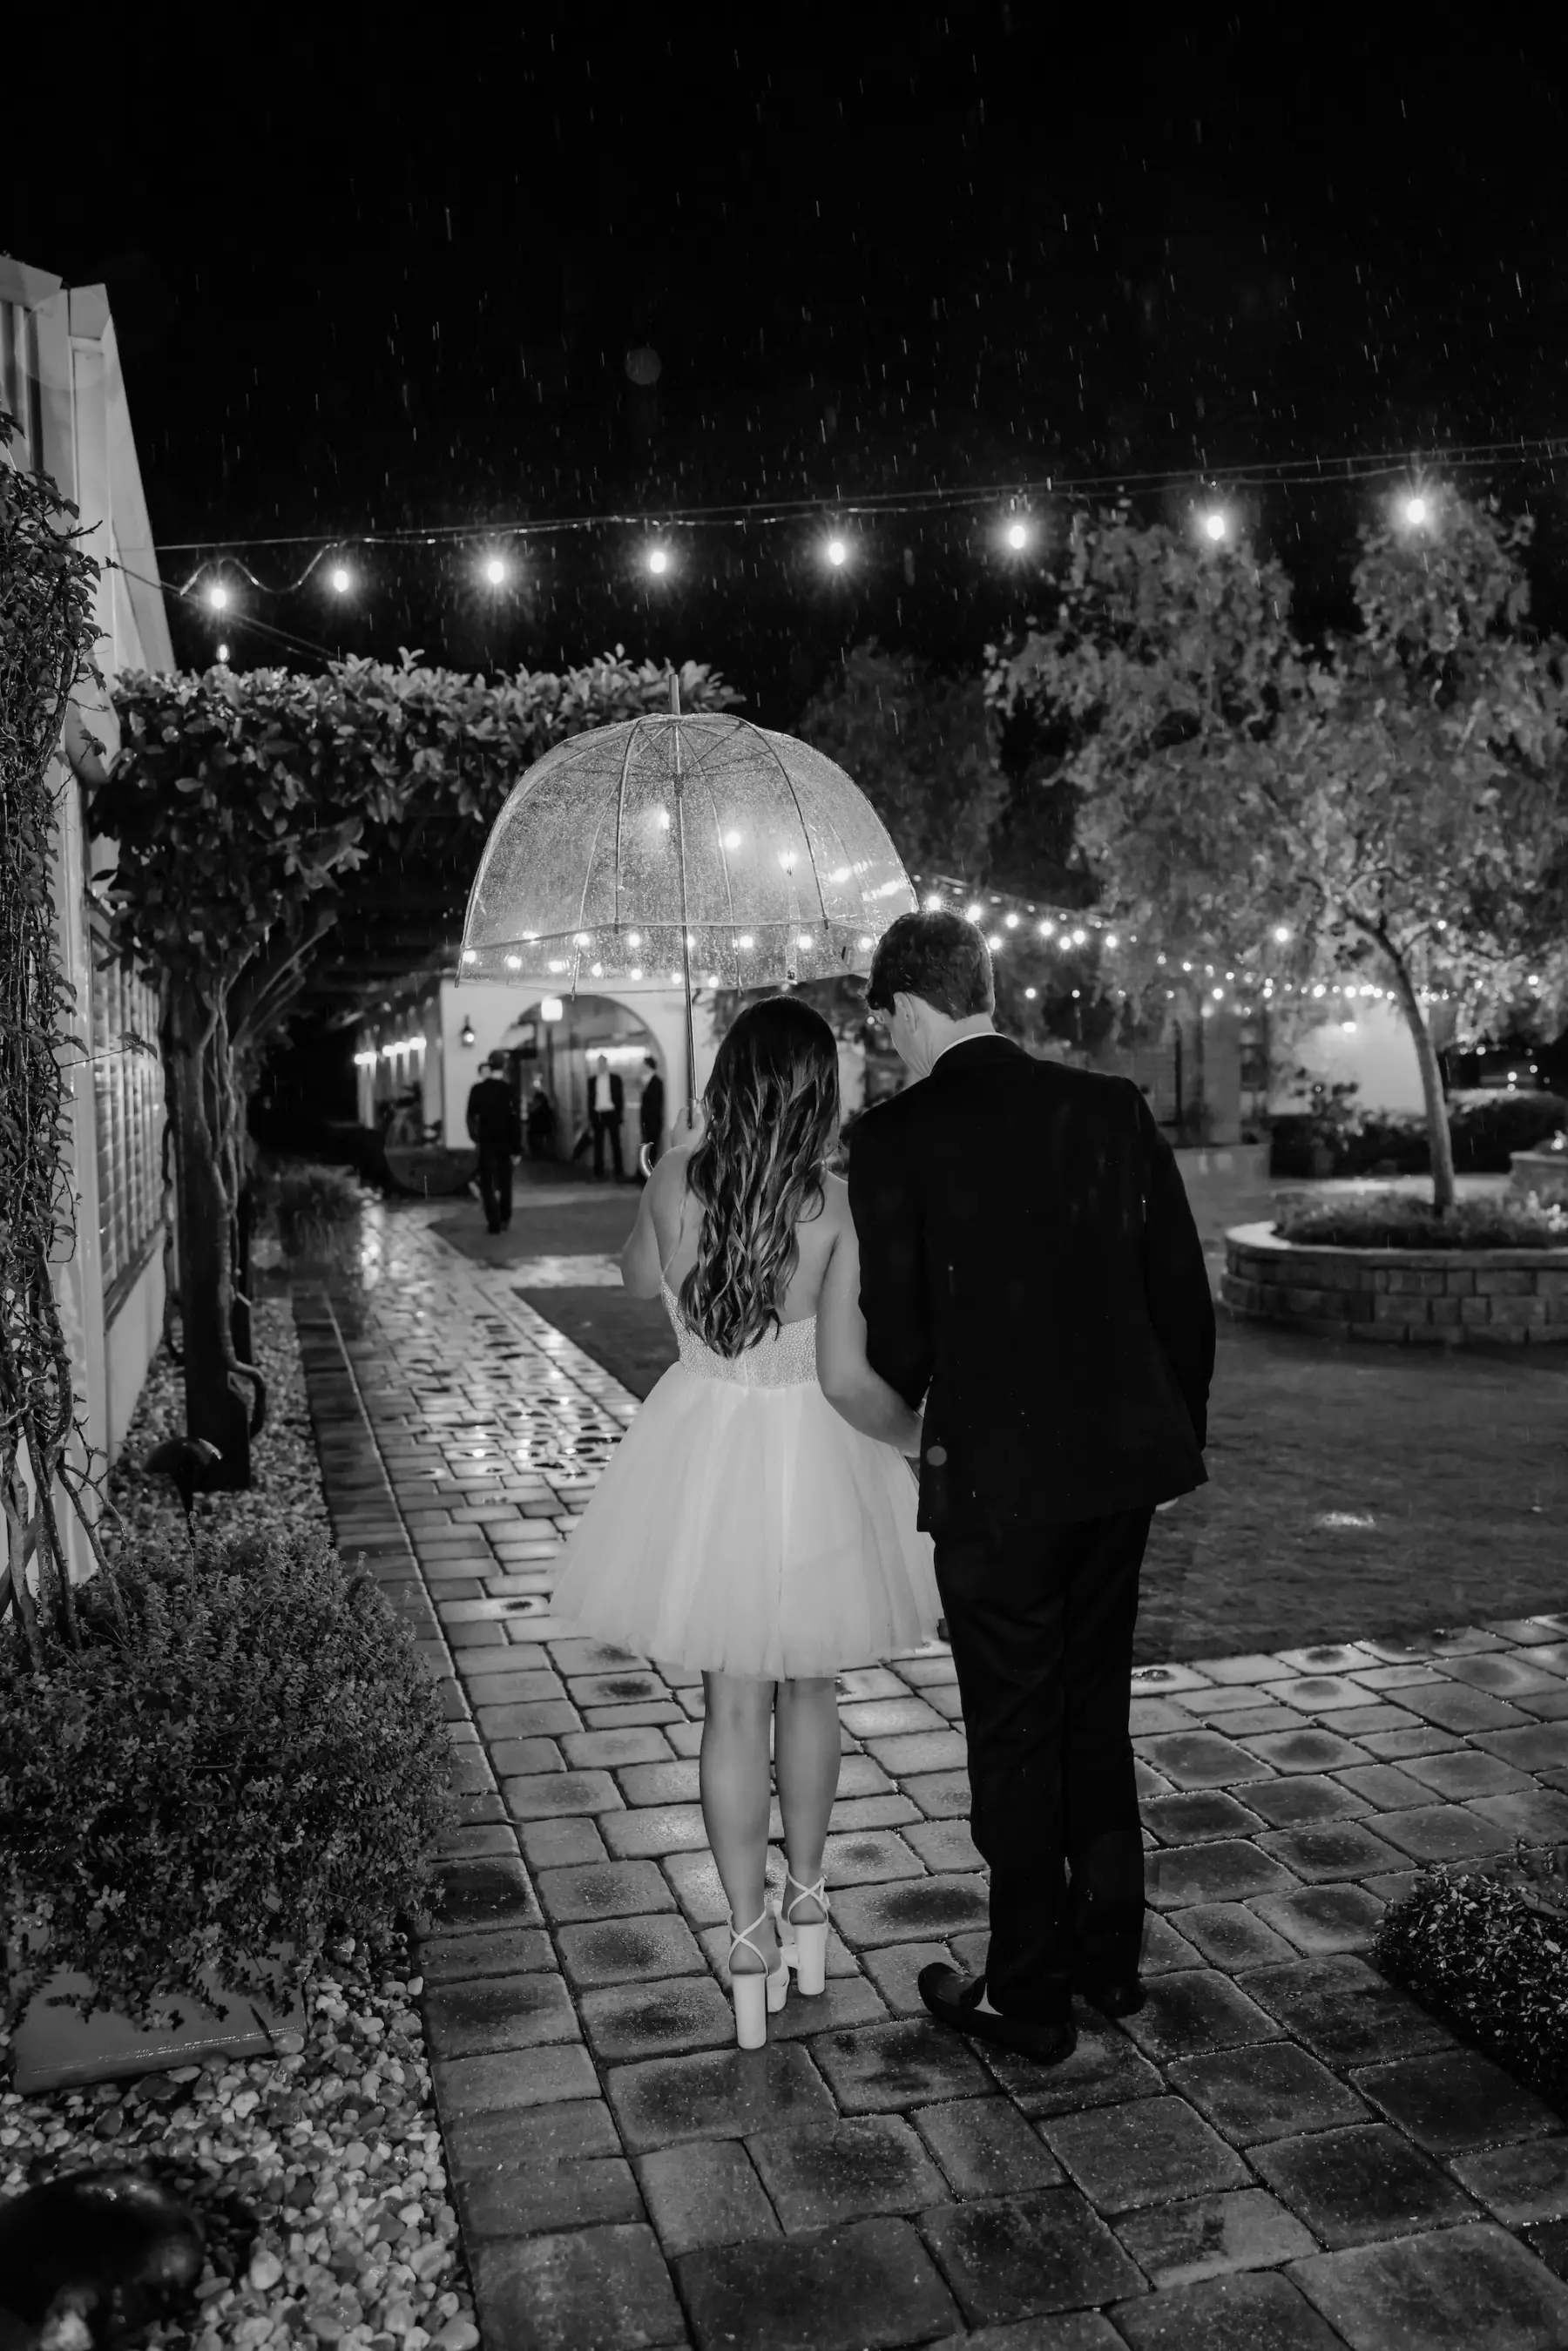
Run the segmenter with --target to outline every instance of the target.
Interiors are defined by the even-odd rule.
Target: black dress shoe
[[[920,1971],[917,1980],[922,1999],[929,2012],[941,2023],[980,2041],[1009,2049],[1043,2064],[1058,2064],[1071,2054],[1076,2045],[1076,2032],[1070,2019],[1058,2024],[983,2011],[978,2005],[987,1987],[984,1976],[967,1980],[958,1970],[945,1963],[932,1963]]]
[[[1136,2012],[1144,2006],[1146,1995],[1141,1978],[1135,1975],[1124,1979],[1074,1983],[1073,1989],[1090,2005],[1108,2018],[1116,2019]]]

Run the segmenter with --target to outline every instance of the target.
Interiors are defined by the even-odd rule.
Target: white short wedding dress
[[[930,1539],[916,1529],[916,1486],[903,1456],[850,1426],[825,1399],[817,1379],[815,1317],[773,1329],[733,1360],[710,1350],[686,1325],[667,1282],[662,1291],[676,1336],[680,1360],[659,1379],[610,1461],[570,1542],[550,1611],[603,1640],[661,1663],[770,1679],[826,1676],[915,1646],[934,1637],[939,1612]]]

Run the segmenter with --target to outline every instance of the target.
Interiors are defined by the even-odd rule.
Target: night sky
[[[53,166],[10,174],[7,239],[16,254],[78,282],[108,277],[164,576],[183,581],[200,559],[173,545],[733,504],[980,486],[1051,475],[1124,479],[1148,517],[1181,514],[1203,472],[1322,459],[1325,480],[1247,492],[1249,527],[1297,572],[1307,622],[1327,616],[1370,488],[1331,480],[1349,455],[1568,434],[1568,229],[1563,89],[1511,34],[1446,46],[1444,17],[1346,34],[1352,14],[1261,11],[1152,32],[1146,12],[1080,12],[1103,36],[1042,6],[736,12],[448,9],[413,17],[339,5],[308,16],[145,10],[106,68],[114,122],[75,168],[63,117],[52,126]],[[506,592],[479,586],[476,545],[365,553],[351,613],[316,581],[245,608],[313,646],[390,654],[402,643],[469,668],[578,660],[606,645],[717,661],[763,718],[787,726],[842,646],[873,632],[958,666],[1031,606],[1039,576],[998,556],[994,502],[854,522],[844,575],[826,572],[817,518],[674,531],[677,569],[655,589],[636,568],[645,533],[612,524],[534,542]],[[1545,607],[1557,601],[1562,465],[1533,455],[1463,475],[1540,513]],[[268,582],[297,577],[314,549],[249,545],[246,559]],[[236,662],[312,659],[229,626]],[[218,632],[204,618],[176,625],[182,660],[206,661]],[[657,353],[657,381],[633,381],[628,354]]]

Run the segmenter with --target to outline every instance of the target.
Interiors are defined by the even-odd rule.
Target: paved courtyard
[[[1362,1640],[1142,1667],[1134,1697],[1152,1894],[1145,2010],[1119,2027],[1082,2011],[1076,2056],[1052,2071],[979,2053],[925,2020],[914,1980],[927,1959],[984,1952],[985,1882],[966,1829],[965,1745],[950,1656],[937,1645],[842,1678],[843,1772],[827,1860],[835,1926],[826,1996],[790,2000],[766,2053],[736,2053],[722,1974],[724,1911],[695,1799],[702,1691],[695,1678],[575,1637],[549,1611],[560,1542],[635,1404],[615,1379],[516,1295],[515,1276],[456,1252],[421,1210],[369,1213],[359,1266],[295,1301],[329,1499],[343,1550],[365,1552],[438,1676],[455,1744],[464,1823],[450,1842],[444,1909],[422,1954],[442,2121],[488,2351],[636,2351],[639,2346],[836,2351],[967,2340],[975,2351],[1281,2351],[1347,2344],[1355,2351],[1547,2351],[1568,2343],[1568,2138],[1563,2119],[1375,1976],[1362,1956],[1379,1914],[1422,1863],[1568,1839],[1568,1613],[1395,1641]]]

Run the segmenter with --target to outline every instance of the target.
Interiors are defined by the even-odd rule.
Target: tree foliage
[[[266,1405],[258,1375],[235,1344],[234,1233],[241,1188],[245,1080],[262,1041],[286,1016],[359,873],[391,862],[438,914],[472,872],[488,823],[524,769],[561,737],[666,706],[670,672],[616,651],[575,670],[485,678],[425,666],[406,652],[396,664],[352,659],[313,676],[270,670],[120,677],[113,687],[122,749],[93,795],[94,828],[116,843],[116,862],[104,872],[114,946],[161,990],[162,1045],[179,1178],[181,1313],[189,1432],[218,1446],[217,1483],[248,1483],[248,1444]],[[685,707],[726,708],[740,698],[708,669],[689,663],[680,674]]]
[[[1564,650],[1528,628],[1527,527],[1451,496],[1431,500],[1432,522],[1418,532],[1385,517],[1365,528],[1352,583],[1360,627],[1314,652],[1293,638],[1285,572],[1239,549],[1198,547],[1166,528],[1137,529],[1122,516],[1077,534],[1058,612],[991,665],[987,694],[998,717],[1025,707],[1064,739],[1064,770],[1079,798],[1079,835],[1105,909],[1139,935],[1138,983],[1155,986],[1157,956],[1207,939],[1239,947],[1282,933],[1279,952],[1252,957],[1252,977],[1374,975],[1391,986],[1411,1034],[1424,1081],[1437,1206],[1453,1200],[1452,1163],[1442,1083],[1424,1002],[1439,992],[1457,1000],[1461,1036],[1525,1003],[1542,1010],[1568,992],[1568,956],[1549,940],[1541,913],[1568,840],[1563,725]]]

